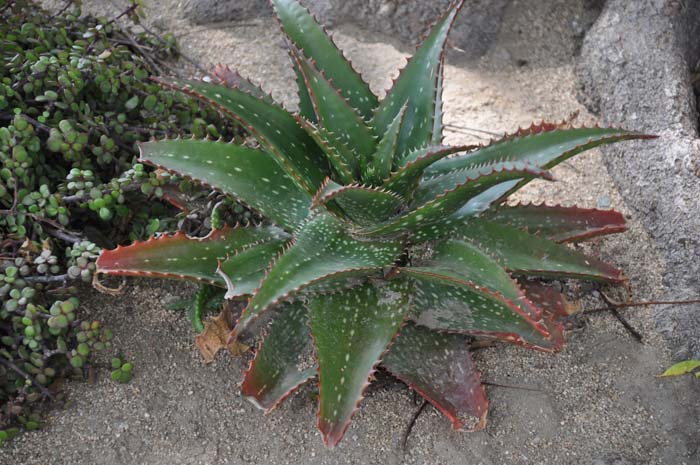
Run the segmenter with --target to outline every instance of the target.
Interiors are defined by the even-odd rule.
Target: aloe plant
[[[271,411],[302,384],[316,378],[319,389],[318,425],[328,447],[339,443],[377,367],[381,367],[411,387],[447,416],[456,430],[477,430],[485,425],[489,405],[468,345],[476,338],[498,340],[548,352],[560,350],[565,340],[560,319],[564,313],[562,296],[541,280],[549,278],[573,278],[613,283],[625,280],[620,270],[562,244],[625,230],[625,219],[617,212],[558,206],[507,204],[507,197],[534,179],[552,180],[550,169],[577,154],[603,144],[650,136],[619,129],[542,123],[477,147],[443,145],[442,98],[445,40],[463,1],[456,1],[436,24],[383,99],[378,99],[307,10],[295,0],[271,0],[289,47],[299,90],[299,111],[291,114],[255,85],[220,64],[203,80],[157,79],[161,85],[194,96],[242,124],[259,143],[254,148],[215,140],[159,140],[140,144],[141,161],[214,188],[253,208],[269,220],[258,227],[216,229],[206,238],[192,238],[179,233],[103,252],[97,263],[100,273],[186,279],[227,288],[226,298],[245,302],[230,339],[263,336],[242,383],[242,393],[265,411]]]

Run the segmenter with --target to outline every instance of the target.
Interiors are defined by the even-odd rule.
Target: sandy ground
[[[135,366],[135,379],[128,385],[114,384],[103,371],[94,385],[70,383],[68,404],[50,414],[46,428],[22,436],[0,451],[1,464],[328,464],[541,464],[574,465],[633,464],[696,465],[700,463],[700,383],[689,378],[664,380],[654,377],[672,362],[661,340],[654,332],[650,309],[627,310],[629,321],[646,337],[640,345],[611,317],[600,314],[581,318],[562,354],[548,355],[506,345],[477,351],[476,356],[485,381],[531,388],[535,390],[488,387],[492,408],[488,427],[480,433],[453,433],[447,420],[430,407],[419,417],[405,451],[400,448],[400,439],[415,409],[411,392],[403,385],[383,378],[367,392],[367,397],[339,449],[325,450],[315,426],[315,394],[307,387],[267,417],[238,395],[238,386],[246,361],[223,354],[211,365],[204,365],[194,347],[192,329],[184,316],[167,311],[164,304],[174,297],[191,295],[191,286],[133,279],[122,297],[109,297],[86,291],[83,306],[92,317],[104,320],[116,333],[116,345]],[[540,118],[561,119],[578,109],[581,121],[595,121],[575,100],[572,63],[549,63],[546,56],[527,57],[531,64],[520,68],[503,59],[502,46],[480,61],[447,67],[445,93],[446,123],[497,132],[510,131]],[[173,0],[149,11],[155,26],[176,32],[186,53],[204,63],[226,63],[255,79],[291,108],[294,104],[292,76],[276,25],[267,19],[194,28],[177,19]],[[609,205],[627,211],[601,162],[599,152],[593,151],[555,169],[556,183],[533,183],[520,198],[586,206]],[[622,236],[596,240],[585,249],[624,268],[637,299],[649,299],[659,294],[663,263],[635,217],[629,217],[630,231]],[[335,36],[378,93],[387,86],[411,49],[354,28],[342,27]],[[453,128],[446,139],[451,143],[481,141],[485,133]],[[594,299],[585,299],[584,309],[598,305]],[[535,40],[548,40],[541,27]],[[102,12],[103,3],[85,2]],[[509,11],[511,21],[517,22],[518,15]],[[503,44],[512,43],[504,31]],[[561,21],[571,21],[563,11]]]

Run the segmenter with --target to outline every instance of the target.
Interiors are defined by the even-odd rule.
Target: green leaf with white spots
[[[368,86],[354,69],[321,26],[314,19],[308,11],[297,0],[272,0],[273,7],[285,33],[295,46],[317,63],[319,69],[324,70],[326,74],[350,105],[358,110],[365,120],[369,120],[378,104],[377,98],[371,91]]]
[[[255,293],[269,266],[283,250],[288,240],[274,240],[245,248],[230,256],[220,263],[219,276],[223,277],[227,290],[225,297],[229,299],[251,295]]]
[[[339,93],[327,79],[324,73],[318,70],[315,63],[307,58],[301,53],[294,53],[298,65],[304,75],[309,93],[318,122],[318,126],[322,128],[328,133],[334,135],[336,139],[345,145],[352,147],[359,158],[347,161],[354,173],[358,174],[361,166],[365,167],[376,148],[376,142],[374,134],[354,108]]]
[[[338,211],[342,216],[359,225],[366,226],[383,221],[397,214],[403,203],[403,199],[395,193],[378,188],[357,185],[341,186],[331,182],[321,193],[314,198],[314,206],[320,205],[327,206],[332,213]]]
[[[217,264],[240,251],[258,244],[271,242],[278,243],[284,242],[290,238],[288,234],[276,227],[266,226],[267,227],[235,228],[227,228],[212,231],[209,235],[203,238],[188,237],[182,231],[170,236],[166,235],[152,238],[144,242],[137,242],[129,246],[103,251],[97,261],[97,272],[105,274],[155,277],[192,280],[217,285],[222,287],[226,284],[217,273]]]
[[[485,428],[489,404],[484,387],[481,383],[480,374],[471,356],[467,338],[459,334],[447,334],[411,324],[407,324],[400,330],[399,334],[382,361],[382,366],[430,402],[452,422],[453,429],[461,431],[477,431]]]
[[[372,157],[371,161],[365,169],[363,175],[364,182],[371,184],[381,184],[382,180],[389,176],[397,156],[398,141],[401,127],[406,111],[408,105],[404,105],[390,125],[377,145],[376,150]]]
[[[292,62],[297,84],[297,93],[299,100],[299,116],[304,119],[315,124],[317,123],[317,118],[306,83],[304,75],[293,53],[294,47],[291,43],[287,42],[287,48],[289,57]]]
[[[438,244],[429,258],[417,261],[416,266],[401,269],[400,274],[412,278],[416,284],[416,293],[411,318],[418,324],[436,330],[493,337],[548,351],[549,332],[542,321],[542,311],[529,301],[518,285],[495,260],[465,241],[450,240]]]
[[[328,214],[320,213],[300,228],[293,244],[274,264],[244,311],[234,330],[234,334],[239,334],[248,327],[262,312],[288,298],[304,288],[330,277],[336,278],[340,275],[347,273],[356,274],[358,270],[366,270],[370,272],[393,264],[402,251],[403,245],[401,241],[385,241],[357,240],[349,234],[343,222]]]
[[[315,376],[317,371],[308,323],[308,312],[305,306],[298,302],[283,306],[277,316],[266,330],[266,334],[254,358],[245,374],[241,389],[242,393],[257,406],[269,413],[302,384]]]
[[[649,138],[653,136],[612,128],[587,127],[566,129],[561,129],[556,125],[549,125],[544,123],[540,126],[536,126],[494,142],[471,153],[460,156],[442,160],[426,170],[426,176],[432,176],[469,168],[482,164],[488,164],[505,160],[521,161],[545,169],[550,169],[562,162],[586,150],[602,145],[627,140]]]
[[[310,303],[310,324],[315,344],[319,367],[319,406],[318,425],[327,446],[333,447],[340,441],[350,423],[351,418],[363,396],[363,392],[382,355],[396,334],[408,310],[409,296],[407,282],[393,281],[376,287],[373,283],[341,293],[319,296]]]
[[[519,167],[504,167],[500,169],[486,169],[478,177],[471,179],[449,191],[443,193],[405,214],[388,221],[369,228],[358,230],[358,234],[370,237],[391,236],[414,232],[418,232],[426,238],[434,228],[442,228],[448,216],[461,208],[465,203],[492,187],[512,179],[539,177],[552,179],[548,172],[535,168],[525,166]],[[418,198],[415,202],[420,202],[424,198]]]
[[[408,152],[432,143],[434,139],[435,119],[438,112],[437,95],[441,85],[438,79],[443,75],[440,71],[445,44],[450,29],[464,1],[460,0],[452,4],[446,15],[441,18],[404,69],[392,88],[379,106],[372,122],[378,134],[384,134],[404,106],[408,101],[408,106],[401,130],[397,152],[400,156]]]
[[[402,195],[414,192],[426,168],[441,159],[453,154],[470,149],[466,146],[451,146],[435,147],[431,146],[414,150],[401,160],[401,166],[396,170],[383,182],[382,187]]]
[[[598,281],[623,282],[624,278],[621,271],[597,259],[575,251],[566,246],[519,230],[509,226],[481,219],[473,218],[456,231],[457,234],[497,260],[502,266],[514,274],[526,276],[539,276],[557,278],[566,277]]]
[[[438,67],[435,110],[434,109],[433,127],[431,145],[442,145],[444,137],[443,132],[444,132],[443,117],[443,100],[444,74],[445,66],[444,53]]]
[[[308,215],[311,198],[309,194],[299,188],[293,180],[276,162],[271,155],[262,151],[219,141],[184,139],[145,142],[139,145],[141,155],[139,160],[215,188],[240,200],[287,230],[291,230],[298,226]]]
[[[336,179],[340,182],[347,184],[355,182],[356,176],[354,168],[358,160],[358,156],[354,149],[348,146],[334,135],[325,130],[324,128],[316,125],[300,117],[296,117],[300,124],[323,151],[331,167]]]
[[[295,181],[306,193],[313,194],[321,184],[329,172],[321,150],[291,114],[281,107],[239,89],[222,86],[201,81],[172,79],[159,77],[154,79],[163,86],[177,90],[208,103],[240,123],[258,140],[263,148],[275,157],[277,162]]]

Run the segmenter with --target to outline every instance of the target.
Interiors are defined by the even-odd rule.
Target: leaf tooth
[[[313,93],[309,78],[303,71],[303,67],[300,59],[299,54],[308,61],[309,65],[327,81],[337,97],[349,107],[353,109],[359,119],[363,120],[360,110],[353,105],[347,97],[343,95],[339,89],[335,84],[333,78],[328,77],[325,70],[319,67],[315,59],[306,55],[304,51],[295,47],[290,53],[293,58],[296,62],[303,75],[307,90],[312,97]],[[311,98],[311,100],[318,118],[319,115],[316,98]]]
[[[403,197],[396,193],[378,186],[374,186],[357,183],[346,185],[336,190],[331,192],[324,196],[321,190],[319,190],[320,199],[315,198],[316,205],[322,203],[326,203],[341,194],[349,190],[353,190],[357,189],[362,190],[367,190],[388,195],[399,201],[404,201]]]
[[[434,148],[436,150],[428,150],[424,156],[415,159],[396,169],[391,171],[388,177],[382,181],[382,184],[387,184],[403,173],[407,172],[416,165],[431,157],[438,156],[444,152],[450,152],[454,153],[470,151],[479,147],[478,145],[464,145],[460,146],[438,146]],[[422,150],[420,147],[419,149],[415,149],[406,155],[409,156],[417,151]]]
[[[352,168],[345,160],[343,156],[337,148],[331,145],[333,143],[337,145],[340,144],[356,157],[357,155],[353,149],[349,147],[340,140],[330,131],[326,130],[325,133],[321,133],[321,129],[309,121],[299,114],[294,114],[293,116],[301,126],[322,150],[336,174],[337,174],[341,181],[346,182],[352,182],[355,178]],[[327,136],[333,136],[332,140]]]
[[[311,204],[312,207],[317,207],[321,202],[321,198],[323,197],[323,193],[326,188],[331,181],[331,177],[327,177],[322,183],[316,193],[312,199]]]
[[[434,87],[435,91],[435,96],[433,100],[433,104],[434,110],[432,114],[432,123],[433,129],[431,133],[431,141],[434,143],[443,144],[445,138],[443,121],[444,121],[443,103],[444,85],[445,53],[444,49],[442,50],[436,74],[436,83]],[[440,130],[439,140],[436,140],[435,130]],[[439,121],[436,120],[439,105]]]
[[[270,92],[265,91],[259,84],[254,84],[249,78],[243,77],[238,71],[231,69],[227,64],[226,66],[220,63],[211,69],[210,73],[212,76],[212,82],[218,84],[247,93],[267,100],[271,103],[275,102]]]

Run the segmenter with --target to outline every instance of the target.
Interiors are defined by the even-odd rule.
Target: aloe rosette
[[[506,203],[508,196],[534,179],[551,180],[550,168],[582,152],[599,145],[649,136],[620,129],[541,123],[478,147],[443,146],[442,97],[445,40],[462,3],[456,1],[436,24],[383,99],[377,97],[306,9],[295,0],[271,0],[288,45],[299,88],[299,112],[290,113],[252,83],[220,64],[203,80],[158,79],[162,85],[196,97],[242,124],[259,143],[254,147],[213,140],[167,139],[140,144],[141,161],[193,180],[236,198],[268,219],[261,226],[218,229],[205,238],[192,238],[179,233],[103,252],[97,263],[100,273],[187,279],[225,288],[227,299],[241,299],[245,305],[230,338],[261,338],[242,384],[242,393],[268,412],[303,384],[315,378],[319,388],[318,425],[328,446],[339,443],[376,369],[382,367],[423,396],[448,417],[456,430],[476,430],[485,426],[488,402],[468,345],[476,338],[499,340],[553,353],[564,344],[562,296],[541,281],[547,278],[572,278],[617,283],[624,279],[620,270],[563,244],[625,230],[625,219],[617,212],[571,207]]]

